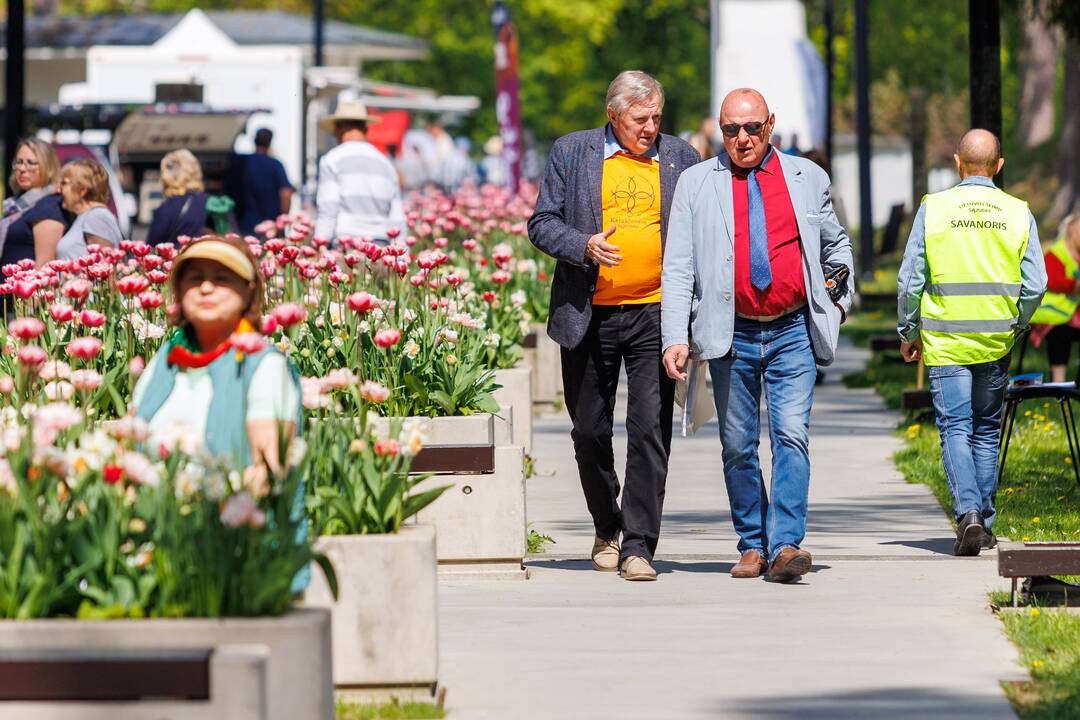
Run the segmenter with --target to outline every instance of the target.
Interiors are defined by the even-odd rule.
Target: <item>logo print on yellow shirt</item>
[[[641,209],[645,211],[651,208],[655,200],[655,193],[652,187],[648,185],[645,186],[646,189],[638,190],[636,179],[630,176],[624,189],[620,187],[612,192],[612,199],[620,202],[625,200],[625,212],[630,213],[636,209],[638,201],[643,201],[648,200],[648,205]]]

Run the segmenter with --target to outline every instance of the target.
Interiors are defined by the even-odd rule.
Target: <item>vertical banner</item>
[[[496,115],[503,147],[503,157],[507,167],[507,178],[509,187],[516,192],[521,175],[521,128],[518,65],[518,47],[517,34],[511,21],[509,9],[504,2],[494,2],[491,18],[495,36],[494,50],[496,89]]]

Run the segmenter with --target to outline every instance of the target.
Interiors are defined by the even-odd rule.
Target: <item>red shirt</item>
[[[1048,251],[1044,256],[1045,265],[1047,276],[1047,291],[1063,294],[1072,294],[1076,280],[1066,275],[1065,268],[1057,256]]]
[[[771,149],[770,154],[755,176],[761,190],[765,211],[772,282],[764,291],[759,290],[752,285],[750,275],[749,222],[748,215],[748,171],[732,165],[732,183],[734,218],[734,263],[735,309],[738,314],[756,317],[780,314],[805,301],[806,297],[800,237],[793,207],[777,152]]]

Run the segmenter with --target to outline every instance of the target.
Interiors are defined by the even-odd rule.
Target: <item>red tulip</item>
[[[79,300],[86,298],[92,290],[92,285],[88,280],[77,278],[69,281],[65,284],[62,291],[63,295],[70,299]]]
[[[80,315],[80,321],[84,326],[95,328],[100,327],[106,323],[106,316],[99,312],[92,310],[83,310]]]
[[[376,307],[377,303],[375,298],[366,292],[358,292],[349,295],[346,302],[350,310],[360,314],[366,314]]]
[[[390,240],[393,240],[400,236],[401,232],[400,228],[392,227],[387,230],[387,235]]]
[[[149,282],[147,278],[138,274],[131,274],[116,280],[116,287],[119,292],[126,295],[133,295],[141,293],[149,287]]]
[[[400,447],[397,440],[390,438],[377,441],[374,448],[377,455],[385,457],[396,457],[400,452]]]
[[[308,314],[306,310],[294,303],[286,303],[273,308],[271,314],[281,327],[287,327],[302,322],[307,319]]]
[[[49,309],[50,315],[55,322],[62,323],[70,322],[74,316],[74,307],[65,303],[53,303]]]
[[[484,301],[490,304],[494,303],[496,296],[495,292],[489,291],[485,291],[482,296]]]
[[[401,338],[401,332],[396,329],[384,329],[377,332],[374,337],[374,341],[376,345],[382,348],[390,348],[397,344]]]
[[[148,256],[152,250],[151,246],[144,242],[132,243],[131,251],[135,256],[140,258]]]
[[[8,326],[8,333],[24,341],[33,340],[45,332],[45,325],[40,319],[29,317],[14,319]]]
[[[103,478],[106,483],[111,484],[115,484],[119,483],[123,476],[123,469],[119,466],[111,464],[106,464],[103,469]]]
[[[39,289],[39,284],[37,280],[29,279],[21,279],[15,281],[13,285],[15,294],[22,299],[27,299],[33,296],[35,292]]]
[[[260,332],[264,335],[270,335],[278,329],[278,321],[271,315],[266,315],[261,318],[260,327]]]
[[[153,291],[147,291],[140,294],[138,297],[139,302],[142,308],[149,310],[158,308],[164,303],[164,299],[160,292]]]
[[[99,338],[93,337],[81,337],[71,341],[66,348],[66,352],[69,357],[85,361],[93,360],[100,353],[102,346],[102,342]]]
[[[29,368],[35,369],[41,365],[47,360],[48,356],[45,350],[37,346],[27,345],[19,349],[17,356],[20,363]]]
[[[150,281],[155,284],[162,284],[167,281],[168,277],[167,273],[161,270],[155,269],[147,271],[147,276]]]

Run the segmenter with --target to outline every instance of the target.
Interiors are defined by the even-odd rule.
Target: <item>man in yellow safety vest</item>
[[[1045,291],[1046,275],[1035,221],[1024,202],[996,188],[991,179],[1004,166],[999,139],[987,130],[973,129],[963,135],[954,158],[961,182],[953,188],[926,196],[914,219],[898,279],[898,331],[902,340],[901,352],[907,362],[923,360],[928,368],[945,469],[952,496],[957,524],[955,555],[976,555],[997,543],[991,530],[995,512],[993,501],[1003,400],[1008,378],[1009,355],[1017,334],[1026,328]]]

